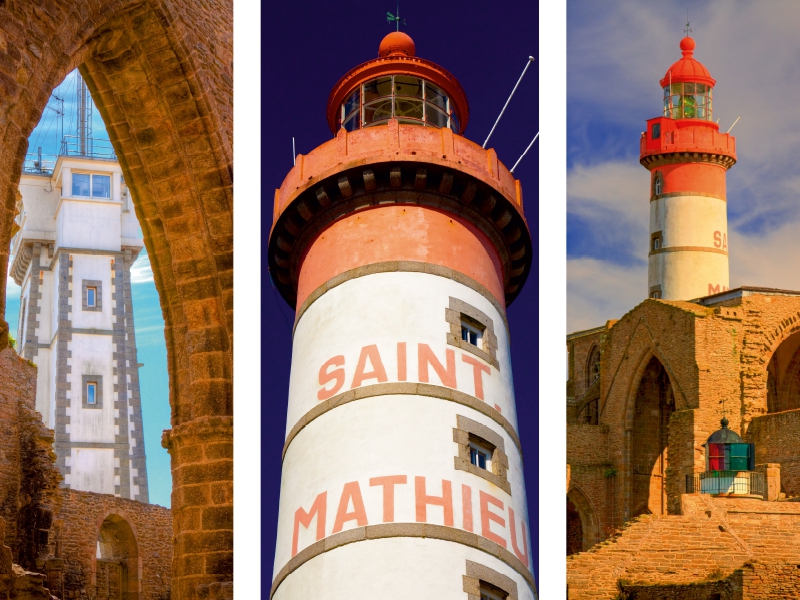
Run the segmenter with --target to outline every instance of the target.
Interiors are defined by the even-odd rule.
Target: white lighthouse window
[[[662,179],[658,176],[655,181],[655,194],[659,196],[662,192]]]
[[[480,584],[480,596],[481,600],[505,600],[508,598],[508,594],[496,587],[481,581]]]
[[[461,323],[461,336],[462,340],[474,346],[481,347],[481,342],[483,335],[483,329],[476,323],[462,318]]]
[[[475,466],[485,470],[491,471],[491,458],[495,449],[483,440],[476,437],[477,436],[470,435],[470,441],[469,445],[470,455],[470,462]]]
[[[97,291],[96,287],[87,287],[87,306],[92,307],[96,307],[96,297]]]
[[[111,183],[109,175],[105,175],[82,173],[73,173],[72,178],[72,196],[77,197],[105,198],[107,199],[111,197]]]
[[[97,403],[96,398],[97,384],[94,382],[88,382],[87,385],[87,404],[93,405]]]

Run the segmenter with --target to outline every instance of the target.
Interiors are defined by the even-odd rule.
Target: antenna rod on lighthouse
[[[740,119],[740,118],[738,115],[737,118],[731,126],[726,132],[727,135],[733,128]]]
[[[538,137],[539,137],[539,132],[537,132],[537,133],[529,145],[519,158],[514,165],[510,170],[510,173],[514,174],[514,171],[522,159],[527,153],[533,145]]]
[[[76,72],[77,82],[77,106],[78,120],[77,118],[78,149],[81,156],[87,156],[91,153],[90,142],[91,134],[91,100],[86,83],[78,71]]]
[[[513,89],[510,95],[488,135],[482,146],[484,149],[491,136],[508,105],[524,75],[531,63],[535,60],[533,56],[529,56],[528,61],[525,66],[521,75]]]

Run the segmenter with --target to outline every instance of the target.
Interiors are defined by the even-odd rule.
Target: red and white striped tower
[[[735,139],[731,135],[719,133],[719,126],[713,119],[712,91],[716,82],[705,67],[693,57],[695,41],[687,36],[679,42],[683,57],[671,66],[660,83],[664,93],[663,116],[647,120],[647,130],[641,136],[640,163],[651,172],[649,261],[648,272],[649,297],[673,300],[690,300],[727,290],[729,285],[726,186],[726,172],[736,162]]]
[[[396,600],[417,597],[459,600],[478,597],[532,599],[535,595],[521,450],[518,436],[505,307],[517,296],[530,270],[533,245],[523,213],[520,184],[494,154],[459,135],[469,119],[466,96],[456,79],[439,65],[416,57],[414,43],[405,33],[393,32],[381,42],[379,56],[351,70],[334,86],[326,114],[335,137],[297,160],[276,195],[268,255],[272,278],[296,314],[275,565],[271,596],[277,599]]]

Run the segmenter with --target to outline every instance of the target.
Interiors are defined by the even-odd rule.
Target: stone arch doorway
[[[52,90],[77,66],[103,119],[132,196],[159,294],[165,323],[172,429],[164,435],[163,444],[171,454],[173,481],[172,504],[175,546],[173,565],[182,565],[188,552],[198,559],[213,547],[216,567],[199,573],[174,570],[172,599],[179,600],[227,594],[232,583],[233,420],[232,415],[233,258],[232,185],[232,1],[212,0],[202,3],[173,0],[78,0],[66,3],[17,0],[0,4],[0,51],[3,67],[0,80],[0,154],[4,159],[0,179],[0,274],[5,278],[19,180],[29,135],[40,118]],[[194,531],[195,515],[207,509],[214,514]],[[8,324],[0,319],[0,351],[7,345]],[[0,289],[0,308],[5,312],[5,286]]]
[[[674,395],[668,374],[659,360],[653,355],[643,370],[635,396],[630,446],[631,500],[631,517],[643,514],[655,514],[662,515],[667,513],[666,472],[668,465],[668,431],[669,420],[675,407]]]
[[[116,514],[111,514],[104,519],[98,529],[94,578],[96,600],[139,600],[141,593],[141,571],[138,546],[135,534],[131,526],[125,518]]]
[[[585,551],[600,541],[599,536],[599,525],[596,513],[590,501],[578,487],[572,487],[567,494],[567,555]]]
[[[769,413],[781,412],[789,410],[800,409],[800,330],[783,340],[774,352],[768,364],[767,371],[767,409]]]

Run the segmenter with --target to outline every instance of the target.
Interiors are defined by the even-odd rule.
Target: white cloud
[[[579,258],[567,260],[567,291],[568,295],[567,318],[568,332],[580,331],[603,325],[607,320],[619,318],[645,299],[647,295],[647,265],[636,265],[628,267],[616,265],[608,261],[589,258]]]
[[[698,44],[694,56],[706,66],[717,81],[714,93],[714,115],[725,132],[738,116],[742,118],[731,133],[737,137],[738,164],[728,174],[728,193],[731,213],[741,228],[762,228],[765,217],[773,228],[787,218],[800,218],[797,184],[786,185],[796,170],[796,158],[800,153],[800,120],[795,109],[800,92],[800,36],[795,35],[800,22],[800,3],[791,2],[770,3],[767,11],[761,3],[730,0],[692,6],[692,35]],[[675,3],[637,2],[591,2],[587,0],[572,0],[569,5],[568,62],[568,90],[571,107],[580,118],[572,125],[575,130],[600,122],[625,129],[625,136],[644,129],[644,119],[656,116],[660,110],[661,93],[658,82],[671,64],[681,57],[678,46],[686,8]],[[627,153],[638,153],[637,139],[619,140],[619,129],[596,137],[607,148],[627,147]],[[582,144],[578,151],[581,156],[597,156],[592,144]]]
[[[6,293],[6,299],[19,298],[21,291],[21,287],[17,285],[12,277],[8,276],[7,278]]]
[[[573,165],[568,174],[568,212],[581,218],[580,235],[590,235],[595,243],[578,245],[585,256],[568,260],[568,321],[570,331],[594,327],[621,316],[646,297],[646,244],[648,221],[648,172],[638,164],[638,132],[644,130],[644,120],[659,115],[661,95],[658,81],[680,56],[679,43],[686,8],[675,3],[571,0],[569,7],[568,58],[569,138]],[[727,174],[731,287],[746,285],[800,290],[800,238],[800,183],[796,157],[800,155],[800,120],[795,107],[800,94],[800,36],[794,35],[800,23],[800,2],[770,3],[768,11],[759,3],[730,0],[692,6],[692,35],[698,44],[694,56],[706,66],[717,81],[714,93],[714,116],[719,118],[723,133],[741,115],[735,130],[738,163]]]
[[[589,166],[578,165],[569,170],[567,184],[567,211],[593,223],[591,235],[603,242],[603,246],[615,245],[633,256],[640,256],[647,243],[649,220],[648,172],[636,162],[613,161]]]
[[[144,251],[131,266],[131,284],[145,283],[153,281],[153,274],[148,254]]]

